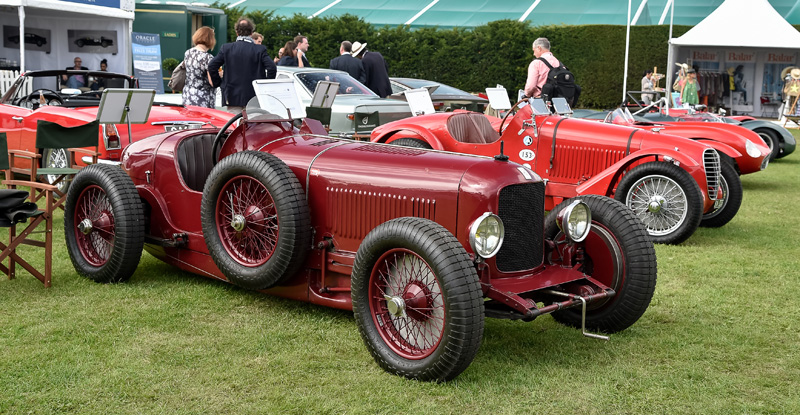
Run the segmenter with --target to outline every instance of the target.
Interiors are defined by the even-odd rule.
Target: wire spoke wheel
[[[76,208],[74,222],[77,228],[76,235],[80,252],[84,259],[92,265],[98,267],[104,265],[110,257],[115,238],[115,231],[114,214],[109,200],[104,190],[95,184],[85,188],[79,197]]]
[[[65,149],[58,148],[56,149],[49,149],[45,150],[45,157],[44,166],[47,168],[67,168],[71,167],[71,164],[68,153]],[[68,186],[68,182],[66,178],[64,178],[56,185],[61,193],[66,192]],[[52,184],[61,176],[49,174],[45,176],[47,183]]]
[[[92,165],[84,168],[77,174],[71,184],[65,204],[64,222],[65,240],[70,258],[78,273],[97,282],[106,283],[120,282],[128,280],[134,272],[140,260],[144,242],[144,210],[137,190],[131,178],[117,166],[105,165]]]
[[[233,178],[225,184],[217,201],[216,215],[219,234],[224,247],[233,260],[244,266],[259,266],[265,264],[271,257],[275,251],[279,233],[279,224],[275,204],[269,192],[263,184],[250,176],[241,175]]]
[[[682,242],[692,235],[700,223],[704,206],[704,196],[697,181],[688,171],[683,168],[668,162],[655,161],[642,164],[625,173],[615,190],[614,198],[628,206],[643,223],[653,243],[677,244]]]
[[[445,306],[440,285],[431,268],[420,256],[406,249],[395,249],[387,252],[380,258],[372,272],[369,291],[370,307],[376,326],[387,345],[397,354],[408,359],[419,359],[429,356],[439,344],[444,332]]]
[[[626,197],[626,203],[643,222],[648,230],[653,235],[664,235],[673,232],[681,226],[686,218],[688,210],[688,201],[685,192],[674,180],[664,176],[657,175],[644,177],[633,184]]]

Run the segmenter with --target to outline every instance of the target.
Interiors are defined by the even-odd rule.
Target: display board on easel
[[[103,91],[96,118],[101,124],[117,124],[126,123],[128,127],[128,144],[132,144],[132,139],[131,124],[142,124],[147,123],[156,91],[152,89],[124,89],[108,88]]]

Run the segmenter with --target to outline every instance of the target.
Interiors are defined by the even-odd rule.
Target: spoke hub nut
[[[84,218],[77,226],[79,231],[85,235],[88,235],[93,229],[93,225],[91,220],[87,218]]]
[[[234,215],[231,221],[231,226],[235,231],[240,232],[245,228],[246,224],[246,220],[244,216],[240,214],[235,214],[237,215]]]
[[[661,196],[652,196],[649,201],[648,206],[648,210],[652,213],[660,213],[660,211],[666,207],[666,199]]]

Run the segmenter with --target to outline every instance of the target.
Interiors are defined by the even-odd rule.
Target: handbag
[[[174,92],[181,92],[185,85],[186,76],[185,65],[185,61],[181,61],[181,62],[173,71],[170,78],[168,85]]]

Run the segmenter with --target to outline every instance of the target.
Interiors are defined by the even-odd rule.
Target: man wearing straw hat
[[[373,52],[366,50],[367,43],[363,43],[356,41],[352,46],[352,56],[361,59],[365,74],[366,80],[365,85],[383,99],[392,93],[391,85],[389,80],[388,69],[388,64],[379,52]]]

